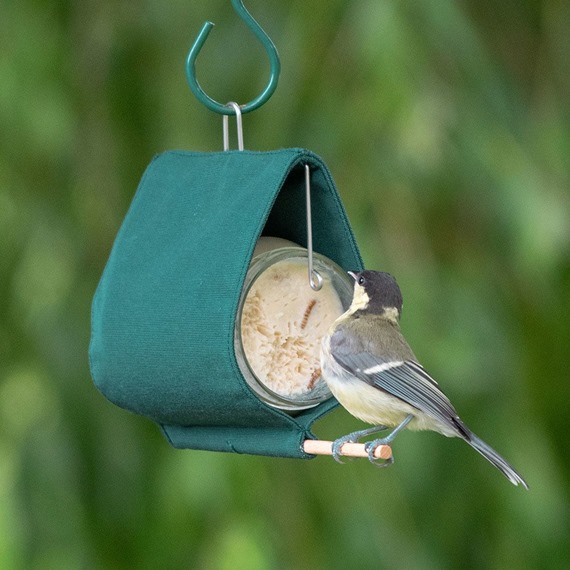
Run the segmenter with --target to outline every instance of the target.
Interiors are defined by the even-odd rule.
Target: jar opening
[[[258,255],[253,259],[244,284],[236,321],[235,338],[236,357],[241,371],[249,385],[262,400],[269,405],[289,411],[310,408],[332,397],[327,385],[320,373],[320,344],[329,327],[350,305],[352,294],[352,279],[334,262],[319,254],[314,253],[314,265],[323,278],[323,288],[319,291],[312,290],[308,282],[307,251],[297,247],[284,247]]]

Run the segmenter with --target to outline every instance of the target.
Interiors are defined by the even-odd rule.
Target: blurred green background
[[[173,450],[150,421],[130,414],[107,402],[91,384],[87,360],[91,299],[120,224],[146,165],[155,153],[174,148],[210,151],[221,149],[221,118],[200,105],[186,87],[184,69],[185,56],[204,19],[217,23],[198,61],[198,79],[217,101],[254,99],[268,79],[268,65],[263,49],[235,15],[228,0],[159,1],[79,0],[69,1],[3,0],[0,6],[0,569],[202,568],[206,569],[389,568],[566,568],[570,557],[569,523],[570,207],[570,4],[562,1],[491,0],[250,0],[245,3],[278,45],[283,67],[279,88],[268,104],[244,118],[246,148],[259,150],[301,145],[322,156],[333,173],[368,267],[387,270],[398,277],[406,301],[402,327],[416,353],[445,389],[469,426],[506,456],[529,481],[531,492],[514,487],[466,444],[430,433],[402,434],[395,444],[396,464],[380,471],[361,459],[341,466],[326,458],[304,461]],[[363,425],[337,409],[315,427],[318,436],[334,438]]]

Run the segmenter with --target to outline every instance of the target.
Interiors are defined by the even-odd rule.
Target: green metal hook
[[[276,89],[280,72],[280,61],[276,47],[261,27],[244,6],[242,0],[231,0],[234,9],[241,18],[263,44],[270,60],[270,79],[266,87],[260,95],[245,105],[240,105],[242,114],[255,110],[265,103],[271,96]],[[190,88],[199,101],[211,110],[217,113],[227,115],[235,115],[235,110],[231,107],[218,103],[204,92],[197,80],[195,65],[196,59],[214,24],[210,22],[205,22],[189,52],[186,64],[186,76]]]

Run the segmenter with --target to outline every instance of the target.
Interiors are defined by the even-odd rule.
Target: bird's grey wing
[[[340,366],[361,380],[391,395],[416,408],[455,430],[460,436],[470,439],[470,432],[459,418],[452,404],[439,388],[437,384],[419,363],[411,360],[402,361],[387,357],[379,357],[366,351],[356,352],[351,352],[344,350],[335,350],[333,356]]]

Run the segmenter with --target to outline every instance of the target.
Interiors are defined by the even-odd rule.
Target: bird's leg
[[[340,459],[342,446],[346,443],[355,443],[361,438],[374,433],[387,429],[386,426],[379,425],[366,429],[353,432],[339,438],[334,441],[332,447],[332,455],[335,460],[339,463],[343,463]]]
[[[389,445],[395,438],[398,433],[405,428],[414,417],[411,413],[384,438],[374,440],[366,443],[365,446],[365,450],[367,451],[370,462],[380,467],[385,467],[391,465],[394,461],[393,455],[389,460],[382,463],[378,463],[374,455],[376,449],[382,445]]]

